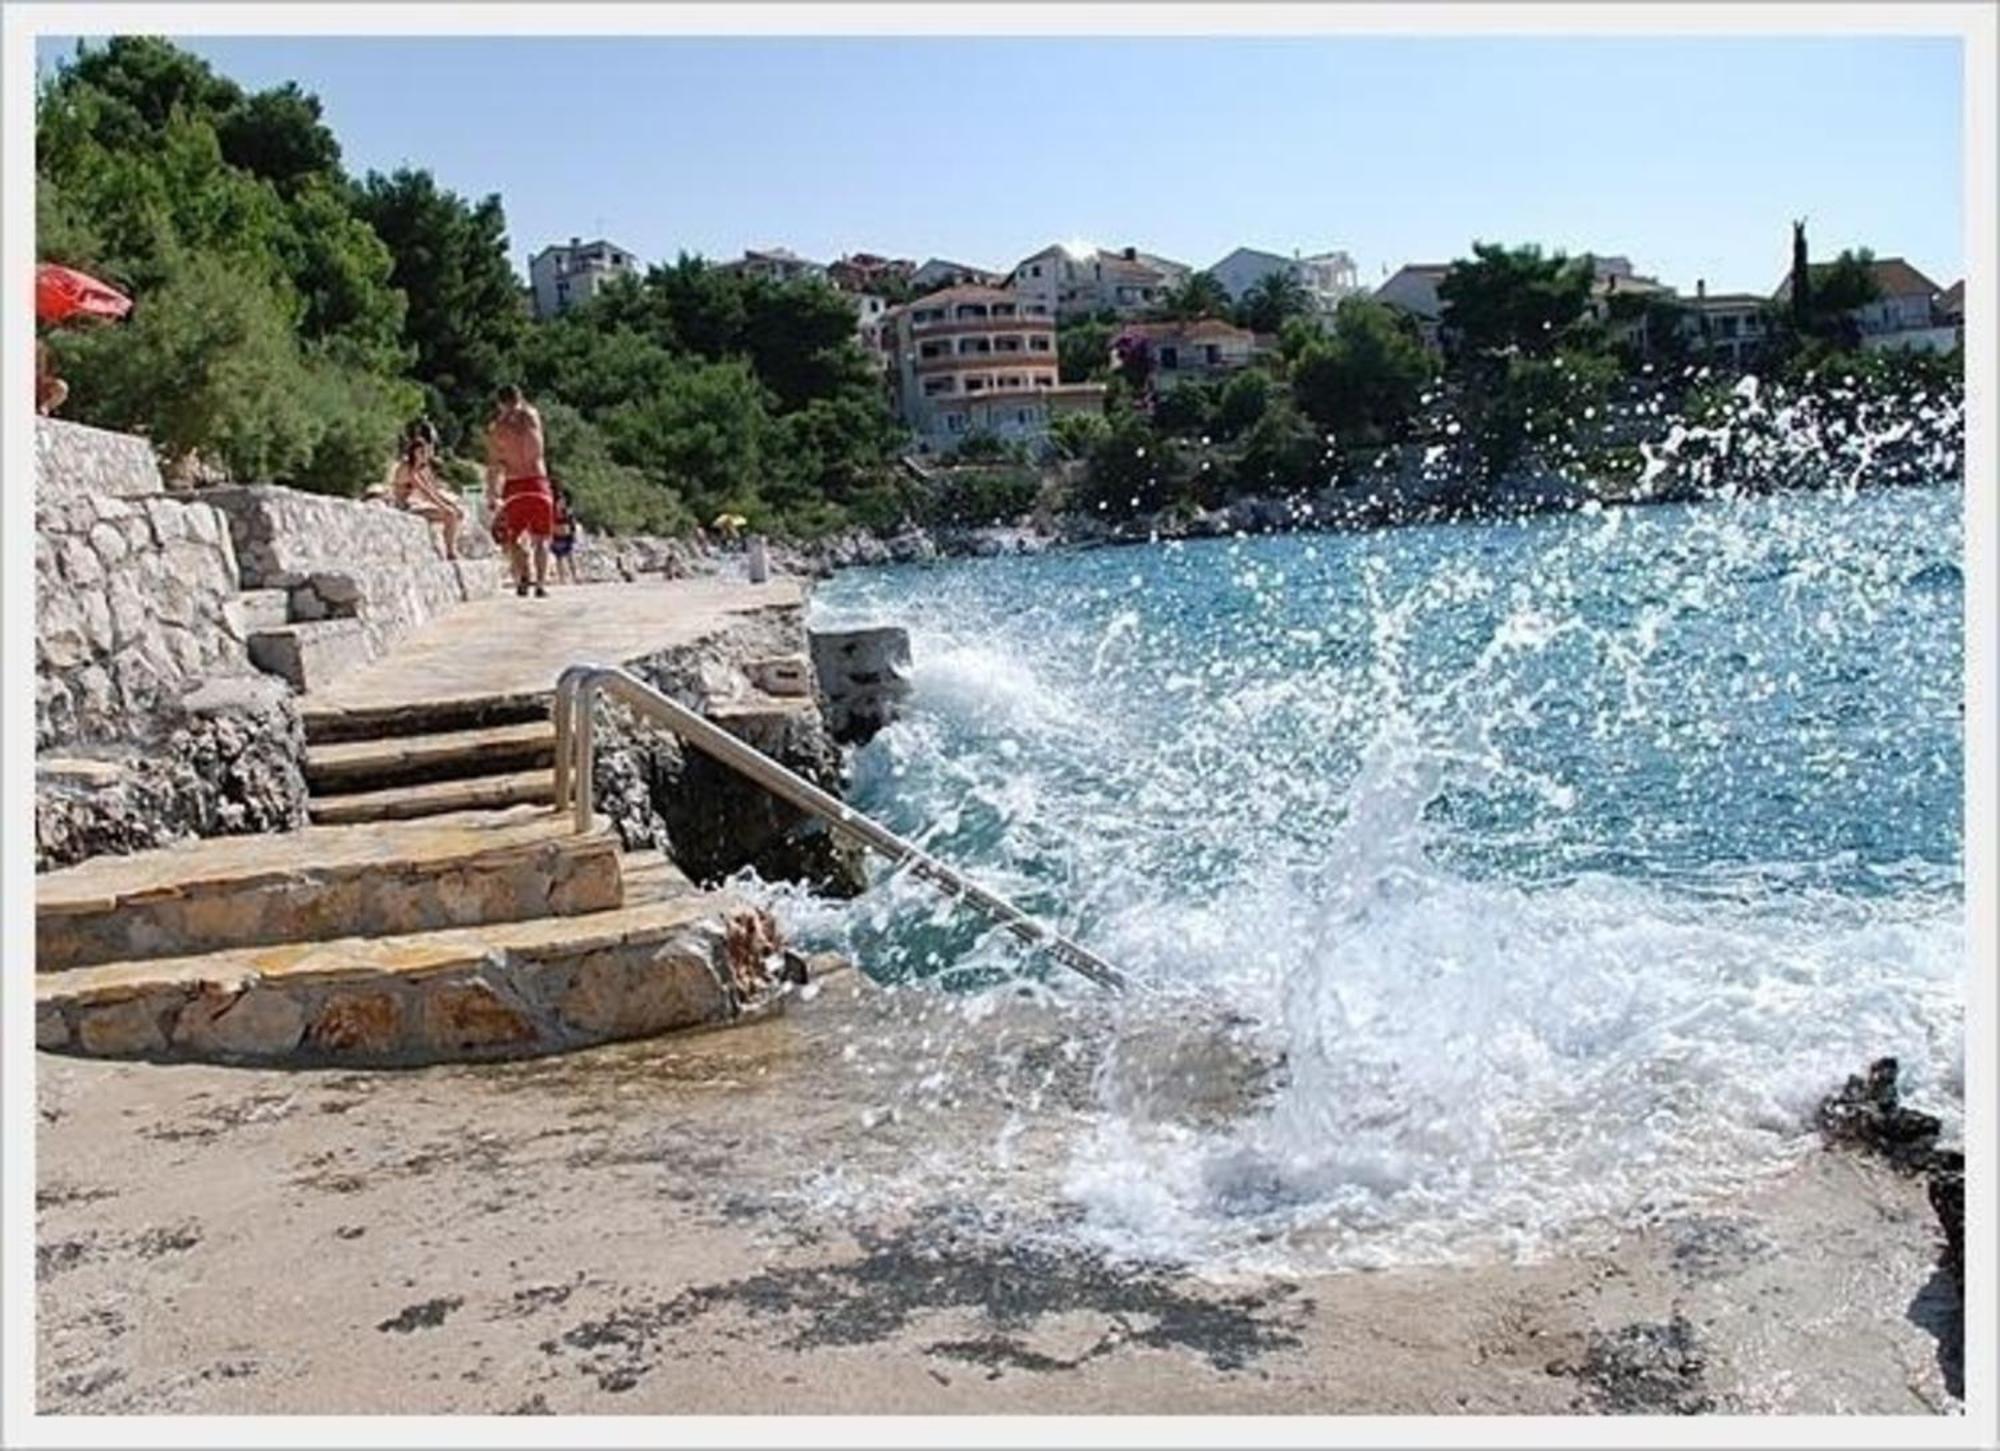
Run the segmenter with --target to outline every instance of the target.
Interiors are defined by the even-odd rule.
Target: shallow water
[[[1779,1167],[1812,1143],[1808,1114],[1825,1088],[1882,1052],[1902,1058],[1911,1095],[1955,1119],[1962,1088],[1961,491],[1945,487],[1723,501],[1487,524],[1192,543],[845,573],[815,595],[815,625],[892,621],[911,629],[916,676],[911,712],[858,756],[858,804],[1036,910],[1128,971],[1138,990],[1113,1005],[1082,983],[1048,982],[1077,1012],[1118,1025],[1056,1191],[1090,1237],[1127,1251],[1223,1261],[1259,1256],[1364,1264],[1542,1251],[1579,1234],[1677,1210]],[[1044,967],[912,882],[884,879],[859,903],[833,908],[784,899],[793,930],[848,949],[877,976],[959,992],[958,1032],[977,1035],[981,993]],[[1218,1120],[1171,1111],[1208,1059],[1155,1052],[1160,1025],[1220,1024],[1269,1069],[1264,1092]]]

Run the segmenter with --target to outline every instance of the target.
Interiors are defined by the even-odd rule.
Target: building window
[[[1052,346],[1050,339],[1039,335],[1029,338],[1029,351],[1049,353]]]
[[[949,376],[944,376],[925,379],[923,386],[924,395],[928,397],[948,394],[953,391],[953,379]]]
[[[983,318],[987,316],[987,307],[983,304],[968,304],[959,304],[955,311],[955,316],[962,320],[966,319]]]
[[[1034,264],[1030,270],[1031,277],[1040,278],[1042,275],[1042,266],[1039,264]]]
[[[1164,371],[1170,371],[1177,370],[1179,366],[1178,357],[1178,348],[1174,346],[1162,346],[1159,351],[1159,366]]]
[[[1017,336],[996,337],[993,341],[993,347],[996,352],[1017,353],[1022,352],[1022,340]]]
[[[964,414],[955,412],[945,415],[945,426],[948,432],[957,433],[965,431],[966,418]]]
[[[919,344],[919,356],[924,359],[930,359],[948,355],[950,348],[949,343],[942,341],[927,341]]]
[[[987,383],[986,379],[978,377],[969,377],[964,380],[964,390],[967,394],[984,391]]]
[[[943,321],[946,315],[943,309],[939,308],[918,310],[913,315],[913,321],[919,324],[924,324]]]
[[[1219,345],[1204,345],[1203,351],[1205,365],[1211,368],[1219,367],[1221,363],[1221,357]]]
[[[958,351],[959,355],[985,354],[991,351],[991,345],[988,339],[981,337],[965,337],[958,341]]]

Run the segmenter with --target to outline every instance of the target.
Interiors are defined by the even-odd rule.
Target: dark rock
[[[1963,1155],[1955,1152],[1939,1153],[1931,1169],[1927,1187],[1929,1201],[1937,1217],[1945,1239],[1945,1245],[1939,1261],[1940,1267],[1963,1289],[1963,1235],[1964,1201]]]
[[[1842,1089],[1823,1100],[1818,1111],[1818,1124],[1828,1145],[1854,1146],[1876,1152],[1907,1173],[1927,1169],[1942,1125],[1936,1117],[1900,1106],[1898,1084],[1899,1065],[1892,1056],[1873,1061],[1865,1076],[1850,1076]]]
[[[145,850],[187,837],[289,830],[304,825],[306,790],[301,764],[304,752],[303,729],[294,702],[281,681],[246,674],[212,679],[159,715],[156,737],[120,749],[94,748],[90,759],[67,766],[56,760],[38,773],[36,800],[37,871],[47,870],[98,855]]]
[[[1706,1413],[1717,1409],[1704,1384],[1706,1364],[1691,1323],[1677,1313],[1666,1323],[1633,1323],[1611,1333],[1591,1332],[1584,1361],[1579,1367],[1557,1362],[1548,1366],[1549,1373],[1572,1376],[1589,1388],[1591,1409],[1611,1414],[1686,1415]]]

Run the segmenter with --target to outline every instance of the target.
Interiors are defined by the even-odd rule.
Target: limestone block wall
[[[145,739],[157,719],[209,675],[247,672],[250,668],[243,636],[230,605],[240,586],[231,534],[222,516],[206,503],[167,494],[145,440],[42,418],[37,424],[36,556],[37,748]]]
[[[186,835],[278,829],[303,822],[305,785],[299,763],[304,747],[298,714],[284,686],[253,671],[235,602],[241,581],[226,518],[201,497],[167,493],[147,441],[48,418],[37,420],[36,537],[36,855],[38,871],[102,853],[141,850]]]
[[[244,589],[285,589],[291,593],[295,619],[352,617],[362,622],[373,653],[460,602],[498,589],[501,573],[494,558],[449,563],[440,557],[431,525],[386,503],[345,500],[269,485],[231,485],[202,491],[227,519]]]

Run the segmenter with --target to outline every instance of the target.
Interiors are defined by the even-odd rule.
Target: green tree
[[[1214,433],[1225,439],[1235,439],[1251,428],[1263,417],[1271,402],[1275,388],[1269,375],[1259,370],[1247,369],[1233,374],[1221,389],[1213,421]]]
[[[1114,324],[1094,319],[1059,324],[1057,337],[1058,375],[1062,383],[1101,381],[1110,376],[1113,368],[1110,345],[1117,328]]]
[[[1183,381],[1170,388],[1158,398],[1153,411],[1154,426],[1165,433],[1184,434],[1200,434],[1210,427],[1216,401],[1213,390],[1202,384],[1191,381]]]
[[[1116,519],[1157,511],[1180,497],[1191,473],[1185,457],[1177,447],[1157,433],[1142,416],[1128,412],[1112,420],[1104,433],[1092,447],[1078,501],[1085,509]]]
[[[1109,436],[1112,427],[1104,414],[1093,412],[1077,412],[1060,415],[1051,421],[1049,431],[1051,440],[1061,457],[1073,460],[1087,459],[1097,445]]]
[[[1389,308],[1368,298],[1352,297],[1342,300],[1331,330],[1307,345],[1293,363],[1293,393],[1301,409],[1321,430],[1331,430],[1342,441],[1375,444],[1404,435],[1418,407],[1420,395],[1432,377],[1432,361],[1399,317]]]
[[[1245,436],[1231,477],[1236,494],[1307,492],[1326,485],[1334,472],[1333,454],[1317,429],[1289,399],[1279,396],[1271,404]]]
[[[1474,258],[1455,260],[1437,289],[1443,305],[1442,322],[1457,357],[1487,360],[1512,351],[1536,357],[1550,356],[1568,340],[1569,331],[1583,318],[1594,274],[1590,258],[1568,259],[1560,252],[1545,257],[1537,245],[1510,248],[1497,244],[1474,244]]]
[[[1307,315],[1312,309],[1311,296],[1301,282],[1288,270],[1279,270],[1267,274],[1246,290],[1236,309],[1236,322],[1256,333],[1280,333],[1290,319]]]
[[[390,175],[370,172],[356,191],[357,210],[385,244],[392,259],[391,283],[408,299],[402,338],[414,354],[416,375],[426,388],[429,410],[454,443],[472,433],[487,412],[493,392],[513,375],[529,321],[520,284],[508,258],[504,211],[497,195],[474,204],[439,186],[428,171],[400,169]]]
[[[653,532],[666,533],[685,531],[696,522],[678,491],[662,478],[649,478],[643,471],[617,461],[603,432],[590,423],[574,408],[560,401],[540,404],[550,468],[570,499],[580,522],[588,529],[613,533]]]
[[[1159,313],[1166,318],[1190,321],[1208,317],[1224,317],[1230,312],[1231,302],[1226,290],[1211,271],[1192,272],[1181,284],[1167,292],[1158,309]]]

